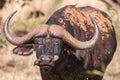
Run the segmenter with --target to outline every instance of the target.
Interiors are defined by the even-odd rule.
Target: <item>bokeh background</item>
[[[53,12],[62,7],[66,5],[76,5],[80,7],[81,6],[92,6],[104,11],[111,17],[116,33],[118,45],[117,44],[117,49],[113,58],[111,62],[108,66],[104,76],[104,79],[102,80],[120,80],[120,0],[0,0],[0,80],[41,80],[40,72],[39,71],[39,67],[35,66],[34,65],[34,61],[36,60],[35,53],[31,54],[33,55],[23,57],[23,56],[16,55],[12,53],[12,50],[15,46],[12,45],[7,42],[2,33],[3,23],[8,16],[10,14],[14,11],[16,10],[18,11],[16,15],[14,17],[11,22],[11,27],[15,33],[19,35],[23,35],[27,33],[28,31],[34,27],[45,23],[52,14]]]

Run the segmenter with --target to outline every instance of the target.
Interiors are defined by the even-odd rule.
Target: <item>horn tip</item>
[[[12,13],[14,13],[18,12],[18,10],[16,10]]]

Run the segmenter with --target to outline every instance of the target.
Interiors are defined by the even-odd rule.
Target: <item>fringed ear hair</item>
[[[33,45],[31,44],[23,44],[19,45],[13,49],[13,53],[18,55],[27,56],[31,55],[33,52]]]

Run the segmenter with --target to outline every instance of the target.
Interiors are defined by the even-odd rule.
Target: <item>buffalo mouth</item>
[[[48,64],[38,61],[40,60],[35,60],[34,65],[36,65],[42,68],[50,68],[54,67],[54,62],[46,63]]]
[[[54,65],[50,65],[44,64],[46,65],[41,65],[38,67],[45,68],[52,68],[53,66]]]
[[[52,59],[49,61],[44,61],[40,59],[42,58],[40,58],[36,60],[35,59],[34,65],[36,65],[42,67],[54,67],[55,62],[59,59],[59,56],[58,55],[54,55]]]

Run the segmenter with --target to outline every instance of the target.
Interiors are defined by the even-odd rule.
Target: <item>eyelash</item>
[[[57,43],[56,41],[55,45],[59,45],[58,41]]]

